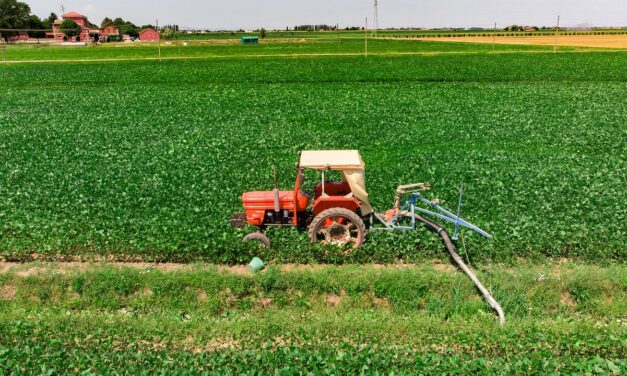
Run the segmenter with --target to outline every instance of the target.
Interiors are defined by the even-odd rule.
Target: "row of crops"
[[[265,373],[323,372],[376,374],[384,373],[551,373],[621,374],[625,372],[624,267],[601,268],[568,264],[510,268],[491,267],[483,270],[480,277],[496,292],[508,314],[508,324],[501,329],[466,277],[452,270],[443,272],[426,265],[404,268],[361,267],[273,268],[254,276],[202,266],[167,272],[154,268],[71,267],[26,265],[14,267],[9,273],[0,275],[0,370],[6,373],[62,373],[66,372],[127,373],[194,373],[239,374],[255,370]]]
[[[360,338],[331,340],[321,338],[316,330],[302,330],[294,335],[294,342],[284,340],[282,335],[272,340],[257,340],[252,344],[235,348],[221,348],[219,338],[214,345],[184,346],[185,337],[173,344],[169,340],[145,330],[118,330],[114,333],[99,325],[91,325],[91,330],[76,331],[76,325],[87,326],[86,318],[79,321],[66,318],[49,323],[32,320],[8,321],[0,324],[0,368],[8,373],[27,374],[78,372],[121,374],[147,374],[160,373],[193,375],[197,374],[223,375],[254,374],[362,374],[367,375],[394,374],[539,374],[584,374],[617,375],[624,374],[627,369],[623,353],[616,354],[621,345],[610,329],[593,329],[589,332],[566,329],[566,335],[559,333],[560,327],[550,336],[523,329],[526,323],[505,332],[474,335],[465,330],[448,334],[458,337],[460,343],[432,345],[418,349],[412,345],[388,345],[359,343]],[[458,349],[485,349],[498,347],[498,354],[482,354]],[[118,328],[131,328],[138,322],[121,319]],[[91,316],[90,320],[107,320],[101,316]],[[108,318],[108,324],[115,324],[114,320]],[[554,348],[552,343],[559,343],[560,347]],[[567,355],[557,355],[562,351]],[[435,341],[440,338],[428,338]]]
[[[231,230],[227,221],[232,212],[241,210],[240,194],[246,190],[271,188],[271,165],[278,165],[280,187],[289,188],[293,183],[296,152],[303,149],[359,149],[367,165],[367,185],[374,207],[383,211],[391,205],[393,190],[400,183],[429,181],[445,206],[455,206],[457,186],[466,183],[464,214],[496,237],[490,242],[468,234],[463,251],[469,259],[505,261],[518,257],[574,257],[590,260],[621,259],[625,248],[625,122],[626,118],[624,53],[558,55],[497,55],[376,58],[207,60],[174,62],[20,65],[3,67],[0,76],[3,98],[0,104],[0,253],[6,259],[109,257],[117,260],[208,261],[226,263],[247,262],[252,255],[284,262],[380,262],[415,261],[442,255],[438,240],[425,231],[405,235],[371,234],[365,246],[347,259],[339,259],[309,245],[305,235],[286,229],[269,232],[276,249],[259,252],[240,243],[244,232]],[[308,174],[309,185],[317,178]]]

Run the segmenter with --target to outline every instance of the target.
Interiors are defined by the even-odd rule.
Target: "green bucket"
[[[259,258],[258,257],[254,257],[248,265],[249,272],[250,271],[254,273],[259,271],[263,269],[265,266],[264,262]]]

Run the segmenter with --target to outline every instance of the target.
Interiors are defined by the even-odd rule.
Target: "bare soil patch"
[[[576,305],[576,304],[572,298],[571,294],[567,291],[564,291],[560,297],[560,303],[567,306],[572,307]]]
[[[5,285],[0,287],[0,299],[8,300],[12,300],[15,296],[17,291],[15,287],[11,285]]]
[[[456,268],[451,264],[436,263],[432,265],[434,269],[439,272],[455,272],[456,270]]]
[[[203,302],[207,301],[208,297],[207,293],[203,290],[202,289],[198,289],[197,292],[197,297],[199,302]]]
[[[261,298],[257,300],[255,304],[255,308],[267,308],[273,305],[273,299],[269,298]]]
[[[62,274],[66,274],[72,271],[84,271],[106,266],[118,268],[133,268],[142,270],[147,269],[154,269],[166,272],[192,269],[192,264],[187,264],[165,263],[161,264],[155,263],[109,262],[97,262],[93,263],[81,262],[68,262],[30,263],[0,262],[0,274],[4,273],[15,272],[16,276],[27,277],[38,274],[48,272],[52,272]]]
[[[332,307],[336,307],[340,304],[341,300],[340,297],[334,294],[330,294],[325,297],[325,304],[328,306]]]
[[[388,302],[387,298],[380,298],[376,297],[374,300],[373,305],[374,308],[389,309],[390,307],[389,300]]]

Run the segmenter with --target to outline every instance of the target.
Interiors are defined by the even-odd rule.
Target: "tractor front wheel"
[[[244,242],[248,242],[253,241],[258,242],[266,248],[269,249],[271,248],[271,243],[267,236],[260,232],[256,232],[246,235],[243,239]]]
[[[308,228],[308,233],[310,238],[313,243],[319,242],[324,245],[347,246],[352,245],[353,249],[362,245],[365,239],[365,235],[366,229],[363,221],[355,212],[342,208],[331,208],[322,212],[315,217]]]

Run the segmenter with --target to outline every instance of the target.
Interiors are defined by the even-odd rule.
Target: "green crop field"
[[[290,55],[294,56],[305,55],[354,55],[364,54],[365,44],[364,39],[344,37],[340,39],[328,38],[311,38],[294,41],[290,39],[278,41],[274,38],[263,41],[258,45],[241,45],[237,43],[218,43],[214,40],[201,40],[165,41],[161,43],[162,58],[169,59],[223,57],[240,57]],[[6,48],[6,61],[77,60],[127,59],[158,59],[158,43],[112,43],[99,45],[77,46],[58,46],[43,44],[33,44],[11,45]],[[442,43],[425,40],[390,40],[378,39],[368,41],[368,54],[373,55],[456,53],[488,53],[493,51],[493,46],[479,43],[453,42]],[[499,53],[508,52],[544,52],[553,50],[551,46],[497,45],[494,50]],[[560,51],[593,51],[594,48],[561,46]]]
[[[500,53],[490,54],[491,46],[420,41],[376,41],[373,56],[295,56],[334,53],[335,41],[269,44],[255,46],[190,44],[178,59],[133,61],[35,62],[41,60],[143,59],[153,57],[155,46],[65,48],[9,46],[7,53],[10,63],[0,67],[0,374],[106,373],[231,374],[253,373],[400,374],[624,374],[627,369],[627,273],[625,269],[626,227],[627,53],[597,51],[550,53],[543,47],[498,46]],[[274,247],[268,251],[240,241],[251,229],[232,229],[227,222],[233,212],[241,211],[241,192],[272,189],[272,165],[276,165],[280,188],[292,189],[299,149],[359,149],[366,163],[366,185],[375,209],[382,212],[392,206],[394,189],[400,184],[428,181],[444,206],[455,209],[459,184],[465,183],[463,215],[495,236],[490,241],[466,231],[457,248],[506,311],[507,323],[499,328],[494,314],[465,275],[454,269],[437,236],[425,230],[403,234],[369,233],[365,245],[345,258],[309,243],[306,235],[285,227],[267,231]],[[269,268],[253,276],[244,268],[254,255],[265,260]],[[341,40],[345,53],[359,53],[363,41]],[[176,45],[164,47],[165,57],[179,57]],[[306,186],[310,191],[318,176],[308,172]],[[104,260],[114,265],[78,263]]]
[[[240,241],[243,233],[227,226],[231,214],[241,209],[240,194],[246,190],[271,188],[271,165],[278,165],[280,185],[286,189],[293,185],[295,154],[302,149],[359,148],[367,165],[367,185],[374,207],[381,211],[391,207],[394,187],[404,183],[428,181],[445,206],[455,207],[458,184],[466,183],[464,214],[496,236],[491,242],[470,234],[465,238],[469,257],[479,260],[505,261],[520,257],[575,257],[587,260],[610,260],[625,257],[625,123],[627,115],[625,53],[577,54],[522,54],[370,58],[248,59],[80,64],[8,65],[0,70],[2,89],[0,142],[0,219],[0,252],[8,260],[26,260],[34,257],[67,258],[97,255],[123,260],[243,262],[258,250],[246,248]],[[425,231],[414,234],[372,234],[365,246],[348,258],[348,262],[416,261],[441,255],[437,239]],[[284,262],[339,261],[309,245],[304,234],[284,229],[269,232],[276,248],[259,256]],[[317,177],[308,174],[310,186]]]
[[[567,264],[508,269],[490,268],[480,273],[508,313],[508,324],[500,329],[467,279],[453,269],[437,272],[432,266],[398,267],[366,267],[272,268],[254,277],[212,267],[189,266],[167,271],[148,267],[124,268],[77,266],[70,267],[34,265],[18,266],[1,276],[0,325],[0,369],[7,373],[51,373],[60,372],[121,373],[236,374],[256,372],[265,373],[401,374],[536,373],[623,374],[627,369],[625,305],[625,267],[600,268]]]

